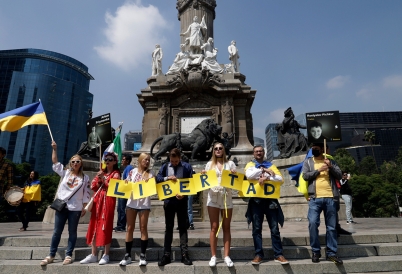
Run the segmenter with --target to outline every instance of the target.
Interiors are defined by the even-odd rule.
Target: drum
[[[24,194],[24,192],[21,188],[17,187],[11,187],[4,195],[4,197],[11,206],[18,206],[21,202],[23,198]]]

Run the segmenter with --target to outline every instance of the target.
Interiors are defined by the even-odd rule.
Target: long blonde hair
[[[69,167],[67,167],[71,170],[72,167],[71,162],[73,158],[78,158],[80,161],[81,166],[80,167],[78,172],[78,176],[83,178],[84,174],[83,173],[83,161],[81,156],[77,154],[76,154],[72,156],[69,161]]]
[[[223,147],[222,151],[223,150],[222,156],[223,160],[223,164],[224,163],[228,162],[226,154],[224,145],[222,143],[216,142],[218,143],[215,143],[212,150],[211,165],[211,169],[215,168],[215,167],[217,163],[217,156],[216,158],[214,150],[217,145],[221,145]]]
[[[138,158],[138,171],[141,167],[142,170],[141,162],[143,162],[141,161],[148,157],[150,158],[150,154],[146,153],[141,153]],[[150,177],[150,171],[148,166],[147,170],[143,170],[142,173],[142,179],[146,180],[147,179]]]

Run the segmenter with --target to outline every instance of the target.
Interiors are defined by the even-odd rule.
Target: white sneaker
[[[97,256],[95,256],[91,254],[89,255],[88,256],[79,262],[82,264],[96,263],[97,261]]]
[[[145,258],[143,259],[140,258],[139,262],[139,266],[146,266],[147,264],[147,262]]]
[[[123,259],[120,263],[120,265],[127,266],[125,265],[131,264],[132,260],[128,253],[126,253]]]
[[[232,261],[229,256],[226,256],[224,259],[224,260],[228,267],[233,267],[234,263]]]
[[[216,256],[212,256],[214,257],[211,257],[211,259],[209,263],[210,268],[211,267],[215,267],[216,265]]]
[[[104,265],[108,263],[109,263],[109,255],[104,254],[99,262],[99,265]]]

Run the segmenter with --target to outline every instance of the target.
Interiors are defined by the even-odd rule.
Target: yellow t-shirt
[[[332,198],[333,196],[332,189],[330,184],[329,171],[321,171],[319,175],[316,178],[316,198]],[[324,160],[317,160],[313,158],[314,164],[314,169],[317,170],[324,164]]]

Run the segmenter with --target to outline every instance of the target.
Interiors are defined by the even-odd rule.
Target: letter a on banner
[[[151,178],[146,182],[144,181],[136,182],[132,184],[133,196],[134,199],[138,199],[148,197],[157,194],[155,178]]]
[[[111,179],[109,182],[109,188],[108,186],[107,196],[115,197],[119,198],[123,198],[127,199],[130,198],[132,189],[132,183],[130,182],[126,184],[124,180]]]
[[[215,186],[218,186],[218,182],[215,170],[211,170],[204,174],[198,173],[193,175],[193,180],[195,188],[196,193],[197,192],[205,190]]]
[[[162,200],[175,196],[179,193],[180,189],[180,185],[178,180],[175,182],[171,180],[170,180],[156,184],[156,188],[159,199]]]
[[[234,189],[240,191],[242,190],[242,186],[244,177],[244,174],[240,173],[236,173],[234,174],[230,171],[226,170],[222,170],[221,185],[223,187]]]

